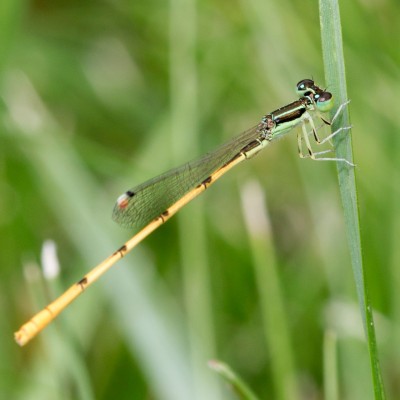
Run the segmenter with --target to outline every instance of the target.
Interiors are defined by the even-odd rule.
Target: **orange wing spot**
[[[119,209],[124,209],[128,206],[129,202],[129,199],[135,195],[131,192],[127,192],[125,193],[124,193],[120,196],[119,196],[117,200],[117,204]]]

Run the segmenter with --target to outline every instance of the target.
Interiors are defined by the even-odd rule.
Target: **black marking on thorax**
[[[307,106],[308,102],[306,98],[302,98],[290,104],[280,108],[271,113],[273,120],[277,125],[292,121],[298,119],[307,111]]]

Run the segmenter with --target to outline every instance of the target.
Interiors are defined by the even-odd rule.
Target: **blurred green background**
[[[0,5],[0,274],[0,399],[235,399],[234,395],[207,366],[209,359],[221,359],[233,367],[262,399],[373,399],[368,357],[344,231],[335,164],[298,159],[295,137],[283,140],[234,170],[152,235],[74,303],[43,333],[23,349],[14,344],[13,333],[20,325],[128,239],[131,234],[111,222],[111,211],[117,195],[145,180],[200,155],[257,123],[262,115],[296,99],[293,88],[300,79],[312,77],[324,86],[317,2],[300,0],[135,1],[37,1],[3,0]],[[362,0],[341,2],[343,30],[364,254],[376,324],[382,371],[389,399],[400,397],[400,247],[399,177],[400,3],[394,0]],[[61,271],[54,277],[51,271],[58,259]],[[40,271],[47,266],[46,280]]]

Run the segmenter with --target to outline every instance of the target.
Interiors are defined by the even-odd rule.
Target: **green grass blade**
[[[237,395],[239,399],[244,400],[258,400],[258,399],[251,390],[244,382],[228,365],[217,360],[211,360],[208,364],[210,368],[216,372],[226,380],[232,387],[232,388]]]
[[[384,399],[385,395],[380,370],[372,310],[368,294],[368,284],[366,275],[363,267],[356,184],[355,179],[355,169],[343,163],[338,163],[338,178],[343,207],[348,241],[359,302],[368,343],[371,364],[374,389],[376,399]],[[342,41],[339,7],[337,0],[319,0],[322,43],[326,82],[329,88],[335,95],[337,104],[336,108],[347,100],[346,82]],[[351,134],[343,134],[336,137],[334,141],[337,157],[352,161]],[[350,119],[347,107],[339,118],[334,122],[332,129],[336,130],[341,126],[350,126]]]
[[[337,357],[337,339],[335,333],[331,331],[326,331],[324,337],[324,345],[323,343],[324,351],[324,400],[339,400],[338,376],[337,371],[338,366]]]
[[[244,184],[241,192],[243,213],[248,234],[258,292],[263,325],[263,332],[271,355],[269,363],[271,368],[275,391],[275,399],[280,400],[288,399],[293,400],[298,398],[298,391],[294,358],[291,342],[292,338],[288,321],[285,300],[280,280],[278,263],[276,259],[268,211],[265,207],[266,201],[261,187],[256,180]]]

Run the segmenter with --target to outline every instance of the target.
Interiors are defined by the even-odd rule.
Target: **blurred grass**
[[[22,2],[6,0],[0,6],[1,113],[0,142],[0,216],[1,252],[0,309],[2,313],[0,349],[0,397],[17,399],[134,398],[209,398],[230,398],[229,390],[217,388],[204,360],[219,358],[231,365],[260,398],[277,398],[285,383],[276,388],[276,355],[287,350],[292,361],[297,398],[322,398],[328,380],[323,371],[325,331],[336,334],[338,392],[341,399],[373,399],[367,352],[344,232],[334,164],[298,160],[294,140],[281,141],[230,174],[153,235],[64,313],[59,322],[22,350],[14,344],[11,333],[37,309],[115,249],[131,234],[113,225],[109,218],[115,198],[125,189],[208,150],[257,122],[261,115],[294,99],[293,89],[296,81],[309,76],[324,85],[317,3],[294,1],[192,2],[190,12],[179,2]],[[398,176],[399,142],[399,53],[395,38],[399,36],[398,1],[343,2],[341,6],[349,98],[351,103],[354,155],[356,162],[365,263],[371,281],[370,296],[375,312],[379,351],[388,398],[398,398],[400,313],[398,236],[400,225]],[[259,274],[252,255],[240,200],[242,184],[251,177],[258,180],[267,196],[272,238],[285,319],[288,326],[288,348],[272,349],[265,318]],[[44,293],[37,281],[24,281],[23,267],[38,262],[43,240],[51,238],[57,243],[62,271],[56,282],[48,282]]]
[[[214,371],[229,384],[230,388],[240,400],[258,400],[257,398],[251,390],[241,378],[226,364],[216,360],[209,360],[208,366]]]

